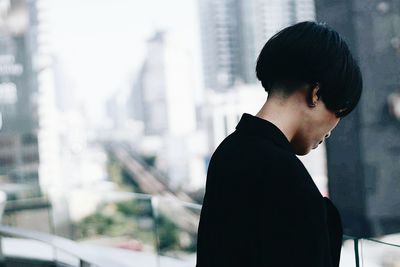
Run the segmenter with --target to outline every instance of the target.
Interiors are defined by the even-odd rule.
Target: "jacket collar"
[[[293,153],[295,153],[289,141],[282,131],[274,124],[267,120],[252,115],[248,113],[243,113],[241,118],[239,122],[236,127],[236,131],[252,135],[271,140],[279,146],[284,149]]]

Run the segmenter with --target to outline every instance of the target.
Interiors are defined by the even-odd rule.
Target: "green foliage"
[[[151,166],[155,166],[155,164],[156,156],[142,156],[143,161],[148,165]]]
[[[197,250],[197,235],[192,235],[191,237],[191,241],[190,245],[184,248],[184,250],[188,252],[195,253]]]
[[[115,204],[108,204],[99,209],[99,211],[85,218],[76,225],[76,236],[80,239],[85,239],[98,236],[117,237],[129,237],[141,240],[145,243],[154,243],[154,237],[151,225],[147,228],[142,226],[139,222],[145,217],[152,218],[145,214],[145,209],[143,208],[134,201],[129,202],[123,202]],[[135,211],[142,211],[141,214],[133,212]]]
[[[126,216],[144,216],[151,217],[152,215],[152,210],[150,200],[140,200],[142,201],[138,201],[122,202],[117,204],[117,210]]]
[[[131,191],[140,193],[142,192],[138,185],[137,184],[128,172],[122,167],[120,163],[117,162],[114,158],[109,155],[109,160],[107,166],[107,171],[109,175],[111,181],[115,182],[120,188],[121,189],[125,191]]]
[[[112,218],[104,215],[100,213],[97,213],[85,218],[80,224],[80,236],[84,236],[85,237],[95,235],[104,235],[114,222]],[[96,227],[91,227],[94,226]]]
[[[132,179],[132,178],[131,174],[127,172],[127,170],[122,168],[121,171],[122,180],[122,184],[129,187],[131,189],[128,191],[131,191],[139,193],[143,193],[143,192],[140,188],[138,184],[137,184],[135,179]]]
[[[169,250],[176,249],[179,247],[178,242],[178,229],[176,225],[170,220],[166,217],[162,215],[160,215],[157,219],[157,231],[159,238],[159,244],[160,252],[163,252]]]
[[[182,232],[176,224],[171,220],[167,217],[161,214],[158,218],[157,223],[157,230],[159,238],[159,246],[161,254],[171,254],[170,252],[176,251],[180,251],[191,252],[191,253],[196,252],[197,248],[197,234],[191,234]],[[190,238],[190,242],[184,246],[179,239],[179,237],[182,234],[184,234]]]
[[[91,238],[95,236],[120,237],[123,236],[134,238],[148,244],[153,245],[155,238],[155,231],[157,232],[159,244],[159,249],[162,254],[173,254],[178,251],[196,252],[196,236],[192,234],[185,234],[190,237],[185,239],[184,243],[180,237],[182,234],[181,230],[175,222],[161,213],[159,214],[156,225],[154,225],[152,208],[149,200],[137,200],[112,204],[108,204],[102,207],[94,214],[85,218],[76,225],[77,233],[80,239]],[[110,177],[122,190],[141,193],[140,189],[131,175],[110,153],[107,168]],[[150,166],[154,166],[155,160],[155,156],[142,156],[142,159]]]
[[[122,167],[116,162],[110,158],[107,165],[107,171],[112,181],[119,185],[120,185],[123,183],[122,172]]]
[[[158,232],[159,249],[162,254],[167,254],[172,251],[178,251],[195,252],[196,248],[195,236],[191,235],[189,244],[182,246],[179,237],[181,233],[178,225],[161,213],[157,218],[156,230],[153,223],[149,224],[145,228],[139,221],[146,219],[147,221],[152,219],[152,211],[150,201],[146,200],[137,200],[135,201],[130,201],[113,204],[107,204],[100,208],[98,212],[85,218],[76,225],[76,235],[78,239],[86,239],[100,236],[115,237],[126,237],[133,238],[140,241],[145,244],[154,245],[155,230]]]

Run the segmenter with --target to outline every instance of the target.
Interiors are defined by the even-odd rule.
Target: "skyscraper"
[[[38,170],[39,166],[39,154],[37,133],[38,125],[37,98],[38,88],[37,73],[34,60],[37,51],[36,32],[37,19],[35,1],[15,0],[17,1],[1,0],[0,5],[0,106],[1,121],[0,142],[0,173],[3,183],[16,183],[28,185],[32,188],[34,192],[39,192]]]
[[[147,41],[148,52],[139,74],[135,83],[132,99],[137,98],[133,104],[140,99],[141,105],[135,108],[144,108],[141,112],[145,127],[145,134],[150,135],[164,135],[165,133],[178,134],[186,133],[195,129],[195,110],[193,86],[193,64],[187,50],[179,39],[179,36],[173,33],[163,32],[157,32]],[[185,124],[181,123],[185,120]]]
[[[363,75],[364,85],[363,94],[358,106],[349,117],[343,119],[335,129],[335,134],[327,140],[328,173],[330,195],[340,211],[343,222],[345,234],[359,236],[376,236],[400,231],[400,138],[399,129],[400,123],[397,117],[393,116],[390,102],[399,90],[400,86],[399,72],[400,68],[400,0],[385,1],[344,0],[335,1],[316,0],[318,20],[325,21],[342,35],[348,43],[360,65]]]
[[[199,2],[203,63],[203,69],[206,88],[222,91],[231,87],[237,82],[252,83],[256,82],[255,71],[256,58],[265,42],[275,33],[279,30],[294,23],[305,20],[314,20],[315,16],[314,1],[310,0],[200,0]]]
[[[192,170],[203,168],[202,162],[196,147],[186,145],[191,142],[199,142],[196,131],[196,113],[194,89],[194,65],[190,57],[190,53],[183,44],[179,36],[173,32],[156,32],[148,41],[147,45],[148,51],[141,69],[138,75],[130,100],[137,99],[130,104],[141,103],[136,108],[138,117],[142,116],[144,124],[144,133],[148,136],[160,136],[163,141],[163,146],[158,153],[157,157],[156,166],[168,174],[172,186],[192,184],[197,187],[199,183],[195,176],[203,175],[204,169],[200,172]]]

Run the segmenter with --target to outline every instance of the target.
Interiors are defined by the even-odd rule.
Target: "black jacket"
[[[224,139],[212,155],[208,169],[205,196],[199,225],[197,247],[197,267],[259,266],[274,267],[281,266],[335,267],[339,266],[342,237],[342,226],[339,212],[328,198],[322,196],[302,163],[296,156],[288,140],[281,130],[272,123],[244,112],[234,132]]]

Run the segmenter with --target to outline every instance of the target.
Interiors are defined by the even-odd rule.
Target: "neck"
[[[272,123],[280,129],[285,135],[290,143],[300,126],[301,118],[301,112],[298,111],[301,110],[299,101],[294,98],[283,99],[278,97],[268,97],[267,101],[256,115],[258,117],[266,120]]]

